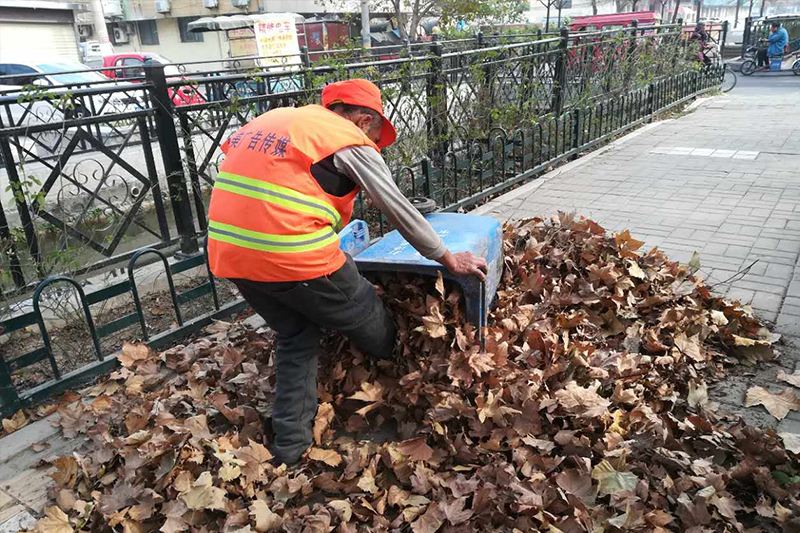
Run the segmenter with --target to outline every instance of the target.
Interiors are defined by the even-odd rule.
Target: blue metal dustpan
[[[354,257],[355,262],[361,272],[404,272],[435,277],[439,273],[460,285],[464,296],[466,317],[470,322],[481,329],[487,325],[488,310],[494,298],[502,273],[503,266],[502,245],[502,227],[496,219],[484,216],[449,213],[435,213],[425,216],[451,252],[468,251],[485,258],[488,266],[487,279],[483,283],[473,276],[452,276],[443,266],[422,256],[395,230],[370,244],[368,225],[360,220],[353,221],[340,232],[340,248]]]

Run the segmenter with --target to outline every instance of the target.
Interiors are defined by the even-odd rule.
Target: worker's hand
[[[440,263],[447,268],[449,272],[455,275],[474,275],[483,281],[486,279],[487,265],[486,260],[482,257],[476,256],[469,252],[452,253],[448,251],[439,259]]]

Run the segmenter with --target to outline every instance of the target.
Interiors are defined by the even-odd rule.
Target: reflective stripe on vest
[[[323,248],[337,241],[338,236],[330,226],[311,233],[296,235],[284,235],[263,233],[220,222],[209,220],[208,225],[209,237],[229,244],[259,251],[279,253],[293,253],[310,251]]]
[[[225,191],[259,200],[283,207],[296,212],[317,216],[327,219],[337,231],[341,228],[341,217],[333,206],[322,200],[296,191],[289,188],[263,181],[227,172],[221,171],[216,178],[214,187]]]

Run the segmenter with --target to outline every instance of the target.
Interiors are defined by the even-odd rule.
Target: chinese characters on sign
[[[229,146],[235,148],[241,144],[247,150],[270,155],[276,157],[285,158],[290,139],[283,135],[279,137],[273,132],[259,129],[253,131],[239,131],[229,138]]]
[[[295,22],[296,15],[288,13],[266,14],[256,18],[254,28],[259,59],[258,64],[262,67],[287,67],[301,64],[300,50]]]

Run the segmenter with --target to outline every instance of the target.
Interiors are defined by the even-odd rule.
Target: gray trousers
[[[317,406],[317,375],[321,328],[341,331],[362,351],[374,358],[391,357],[394,348],[396,329],[393,321],[370,283],[360,275],[349,255],[344,266],[330,275],[299,282],[259,282],[237,279],[231,280],[237,287],[243,297],[277,334],[277,344],[275,357],[276,391],[272,417],[274,440],[271,450],[277,460],[290,464],[295,463],[312,443],[312,428]]]

